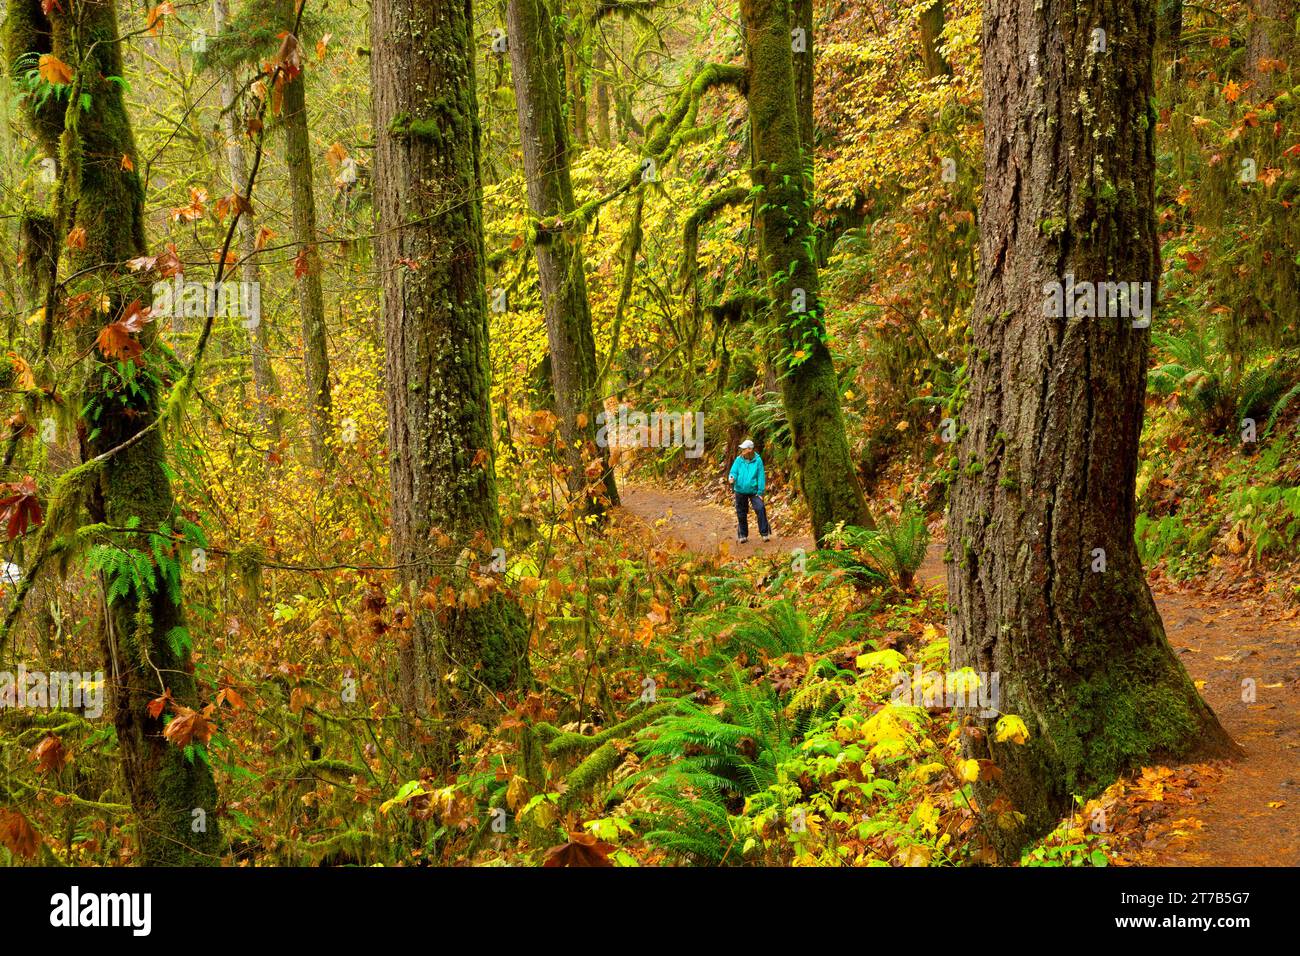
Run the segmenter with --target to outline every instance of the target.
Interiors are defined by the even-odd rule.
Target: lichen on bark
[[[94,348],[97,329],[147,293],[125,267],[127,259],[144,255],[143,190],[135,167],[136,149],[121,87],[122,62],[115,4],[108,0],[79,7],[79,27],[75,39],[66,13],[56,9],[47,17],[36,0],[12,5],[7,44],[11,71],[29,54],[52,53],[76,71],[65,101],[51,95],[38,110],[28,103],[28,118],[47,152],[58,151],[62,168],[54,218],[57,230],[80,228],[86,239],[68,254],[69,293],[92,291],[107,298],[107,308],[94,311],[73,328],[72,353],[83,355],[82,404],[91,416],[81,448],[83,459],[104,458],[77,470],[66,486],[75,490],[90,489],[85,504],[94,523],[152,530],[176,518],[162,439],[155,425],[164,370],[154,347],[157,333],[150,325],[137,335],[144,350],[134,362],[119,362]],[[199,707],[198,691],[188,650],[167,640],[183,619],[181,604],[159,578],[152,590],[134,585],[112,592],[100,630],[109,703],[116,731],[125,785],[134,811],[137,840],[144,862],[157,865],[204,865],[218,862],[221,845],[216,789],[211,770],[200,754],[187,755],[163,737],[163,718],[150,716],[148,702],[169,692],[178,706]],[[115,538],[115,547],[150,554],[144,530]],[[89,108],[76,101],[74,93],[88,98]]]

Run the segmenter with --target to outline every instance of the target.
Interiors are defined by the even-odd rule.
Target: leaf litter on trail
[[[1180,841],[1192,838],[1203,829],[1203,821],[1187,810],[1207,802],[1209,787],[1224,778],[1224,771],[1217,764],[1192,764],[1173,767],[1146,767],[1137,775],[1117,781],[1083,809],[1084,823],[1104,835],[1112,864],[1146,866],[1168,862],[1169,851]]]

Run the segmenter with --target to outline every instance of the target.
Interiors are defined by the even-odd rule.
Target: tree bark
[[[1278,70],[1273,68],[1272,61],[1284,61],[1289,67],[1295,39],[1296,0],[1254,0],[1251,24],[1247,42],[1246,69],[1247,79],[1254,84],[1253,95],[1259,100],[1265,100],[1274,92]]]
[[[297,284],[301,319],[308,416],[313,459],[318,467],[324,467],[331,459],[329,440],[332,428],[330,373],[315,210],[313,174],[305,93],[305,76],[301,73],[283,83],[282,116],[286,138],[286,155],[293,219],[293,236],[297,251],[306,267]]]
[[[595,449],[596,417],[600,409],[596,388],[597,367],[580,238],[547,229],[545,225],[574,210],[567,132],[562,111],[563,55],[546,0],[509,0],[507,16],[508,34],[530,211],[539,222],[534,246],[546,319],[556,405],[566,454],[570,495],[582,497],[589,512],[600,513],[607,504],[617,504],[618,497],[607,448]],[[589,481],[584,472],[584,459],[598,457],[604,463],[598,479]]]
[[[811,171],[815,146],[814,97],[815,64],[814,55],[813,0],[791,0],[792,27],[803,31],[803,50],[792,51],[795,74],[796,101],[800,136],[800,141],[806,153],[805,161]]]
[[[921,12],[918,23],[922,50],[922,56],[926,66],[926,76],[933,78],[951,74],[951,68],[940,52],[939,45],[944,23],[944,11],[943,0],[937,0]]]
[[[1154,203],[1153,47],[1155,28],[1154,0],[1123,0],[1118,7],[1093,0],[1080,7],[1062,0],[1013,0],[985,8],[983,21],[985,157],[980,276],[971,327],[970,383],[960,418],[959,474],[952,487],[948,524],[951,666],[1000,677],[1000,712],[1022,717],[1030,733],[1028,743],[998,742],[988,719],[982,739],[965,738],[967,757],[994,759],[1002,778],[974,786],[992,843],[1004,859],[1015,860],[1022,845],[1054,827],[1076,794],[1093,795],[1125,771],[1162,759],[1233,752],[1233,745],[1173,654],[1144,577],[1134,541],[1135,479],[1144,408],[1149,332],[1128,318],[1050,316],[1052,282],[1147,282],[1153,304],[1159,269]],[[1105,29],[1105,52],[1097,52],[1095,29]]]
[[[603,38],[597,35],[593,64],[595,112],[594,120],[596,143],[603,147],[611,146],[610,133],[610,103],[609,82],[605,75],[608,68],[608,61]]]
[[[565,60],[566,64],[565,74],[569,97],[569,109],[572,117],[574,140],[580,146],[587,146],[588,136],[586,73],[581,61],[582,52],[580,46],[582,37],[580,31],[574,30],[567,35]]]
[[[163,718],[150,716],[148,702],[169,692],[173,704],[196,710],[200,702],[187,640],[177,635],[183,619],[178,586],[170,587],[162,569],[165,563],[179,581],[179,558],[188,564],[189,554],[157,556],[147,532],[176,522],[178,517],[167,474],[162,436],[154,426],[166,363],[155,346],[156,328],[150,323],[136,336],[143,349],[133,362],[108,357],[96,345],[98,331],[136,299],[147,302],[149,291],[124,263],[146,253],[139,160],[121,88],[111,80],[124,74],[115,5],[109,0],[77,6],[78,42],[73,42],[71,14],[56,9],[47,18],[39,0],[17,0],[9,5],[8,54],[11,72],[22,55],[51,53],[78,71],[73,89],[88,94],[92,108],[75,113],[75,125],[66,126],[65,101],[52,97],[27,112],[34,131],[49,155],[60,155],[64,193],[56,228],[61,237],[72,229],[84,229],[85,245],[70,250],[67,291],[108,297],[108,309],[77,320],[73,354],[86,355],[81,404],[86,410],[81,451],[84,461],[109,453],[149,428],[147,434],[88,470],[91,520],[120,528],[138,520],[142,532],[112,535],[112,546],[153,570],[154,588],[109,588],[105,570],[104,614],[100,628],[109,704],[115,726],[125,786],[132,803],[142,860],[151,865],[207,865],[219,862],[221,839],[216,813],[217,793],[211,769],[202,754],[185,752],[165,739]]]
[[[375,199],[379,222],[378,263],[382,279],[393,525],[393,557],[411,594],[435,573],[468,584],[466,569],[447,571],[467,548],[481,554],[500,540],[490,388],[478,116],[470,0],[379,0],[373,5],[371,73],[376,146]],[[482,684],[494,692],[520,686],[528,680],[526,628],[519,608],[497,594],[477,609],[456,609],[439,621],[413,601],[416,610],[411,640],[399,649],[400,689],[406,713],[452,716],[451,709],[477,703]],[[454,669],[459,676],[449,700],[446,676]],[[401,264],[404,259],[419,264],[414,270]]]
[[[752,179],[761,188],[759,222],[760,265],[770,293],[781,352],[771,358],[779,368],[782,399],[790,425],[800,488],[810,509],[814,536],[819,543],[840,522],[863,527],[874,526],[856,476],[846,436],[837,377],[826,339],[813,242],[811,168],[801,144],[792,50],[789,0],[741,0],[748,72],[747,93],[753,149]]]
[[[271,439],[278,442],[280,436],[279,417],[274,403],[278,393],[278,386],[266,350],[266,323],[260,318],[257,325],[248,330],[248,337],[258,423],[264,428]],[[247,195],[247,160],[242,145],[242,134],[236,116],[236,79],[234,69],[222,71],[221,84],[222,130],[225,140],[227,163],[233,194]],[[256,259],[256,229],[252,212],[245,211],[239,222],[239,252],[241,259],[241,280],[254,285],[259,282],[259,270]],[[213,0],[215,34],[220,36],[229,21],[228,0]]]

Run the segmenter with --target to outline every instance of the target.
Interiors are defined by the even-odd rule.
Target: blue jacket
[[[734,480],[734,489],[737,494],[763,494],[765,490],[765,472],[762,457],[755,453],[753,460],[746,460],[742,455],[738,455],[734,461],[730,471],[730,478]]]

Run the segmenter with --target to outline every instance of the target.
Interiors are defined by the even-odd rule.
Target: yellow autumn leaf
[[[909,710],[915,712],[916,708],[904,707],[897,704],[883,707],[869,718],[862,726],[862,742],[872,745],[893,739],[911,740],[913,736],[912,726],[899,716]]]
[[[998,719],[995,731],[995,742],[1003,742],[1010,741],[1017,744],[1025,744],[1029,738],[1029,732],[1022,719],[1014,715],[1004,715]]]
[[[379,808],[381,814],[387,814],[394,806],[403,806],[416,797],[425,795],[429,792],[424,790],[418,781],[410,781],[402,786],[394,797],[383,802]]]
[[[890,737],[881,741],[871,748],[867,755],[873,760],[880,760],[903,755],[907,750],[907,743],[902,738]]]
[[[529,789],[527,779],[517,774],[512,776],[507,786],[506,801],[507,806],[511,811],[515,811],[527,801]]]
[[[958,776],[961,781],[965,783],[973,783],[978,781],[979,777],[979,764],[978,760],[972,759],[968,759],[958,761]]]
[[[911,771],[909,775],[921,783],[928,783],[930,778],[936,773],[941,772],[946,768],[944,764],[937,762],[931,762],[916,766]]]
[[[918,805],[911,818],[911,822],[921,830],[932,833],[937,833],[937,827],[940,815],[940,811],[938,807],[931,803],[928,797]]]
[[[864,671],[881,669],[886,670],[896,670],[902,668],[906,661],[905,656],[893,649],[886,649],[859,655],[856,659],[856,665],[859,670]]]

